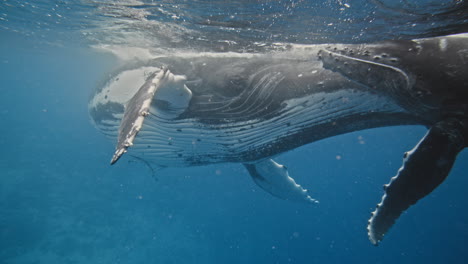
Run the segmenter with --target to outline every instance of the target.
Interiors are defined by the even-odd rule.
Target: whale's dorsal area
[[[279,164],[272,159],[279,154],[321,139],[359,130],[383,126],[420,124],[429,128],[428,133],[413,149],[405,154],[403,166],[385,187],[385,193],[369,221],[368,234],[371,242],[377,245],[402,213],[441,184],[448,174],[459,152],[465,148],[468,134],[468,34],[425,39],[388,41],[379,43],[347,45],[339,44],[297,46],[287,51],[262,54],[204,53],[161,57],[118,72],[102,87],[98,89],[89,104],[91,118],[98,129],[117,143],[111,163],[115,163],[126,152],[145,161],[162,167],[175,166],[194,166],[225,162],[242,163],[257,185],[274,196],[286,200],[318,203],[309,192],[291,178],[285,166]]]

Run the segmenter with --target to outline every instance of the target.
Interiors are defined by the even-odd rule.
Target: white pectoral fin
[[[256,163],[245,163],[244,165],[257,185],[272,195],[285,200],[299,201],[303,201],[311,203],[318,203],[318,201],[310,197],[307,190],[303,188],[295,182],[293,178],[290,177],[285,166],[277,163],[271,159],[267,159]]]
[[[191,91],[185,86],[185,76],[177,75],[172,74],[167,68],[163,68],[159,71],[155,72],[148,77],[145,82],[128,102],[125,107],[124,115],[120,124],[119,130],[117,147],[110,164],[113,164],[126,152],[128,148],[132,146],[135,138],[142,127],[145,117],[149,115],[155,100],[164,101],[169,108],[165,110],[157,112],[162,113],[169,117],[175,117],[185,110],[188,105],[192,95]]]

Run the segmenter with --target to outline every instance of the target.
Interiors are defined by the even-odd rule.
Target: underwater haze
[[[200,167],[170,168],[154,171],[141,161],[126,157],[114,166],[108,165],[116,146],[91,125],[87,106],[90,95],[117,69],[163,55],[185,52],[205,52],[260,53],[285,50],[292,45],[331,43],[364,43],[393,39],[410,39],[468,32],[468,3],[462,0],[321,0],[237,1],[65,0],[0,0],[0,260],[0,264],[162,263],[167,264],[204,263],[389,263],[468,263],[468,220],[466,190],[468,183],[468,151],[462,151],[447,179],[434,191],[403,214],[377,248],[368,241],[366,226],[368,218],[383,195],[382,185],[388,183],[401,166],[403,153],[413,148],[426,132],[423,126],[386,127],[355,132],[318,141],[281,155],[277,159],[320,203],[315,206],[276,199],[259,188],[241,164],[220,164]]]

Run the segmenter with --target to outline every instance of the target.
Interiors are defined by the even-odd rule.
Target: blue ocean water
[[[127,160],[108,166],[115,145],[98,132],[89,121],[87,105],[90,94],[117,67],[128,60],[141,60],[146,56],[183,50],[202,51],[261,52],[280,48],[287,44],[309,44],[329,42],[359,43],[386,39],[423,37],[462,32],[467,29],[467,4],[463,1],[201,1],[4,1],[0,2],[0,161],[0,263],[314,263],[467,263],[466,245],[468,234],[468,201],[465,196],[467,184],[468,152],[462,151],[449,176],[439,188],[405,212],[379,246],[375,247],[368,241],[366,227],[368,218],[383,194],[382,185],[388,182],[401,165],[403,152],[413,148],[427,129],[416,126],[377,128],[334,137],[307,145],[278,157],[279,162],[288,166],[290,174],[321,203],[314,206],[279,200],[259,189],[253,182],[244,167],[238,164],[225,164],[188,168],[170,168],[155,172],[154,178],[144,164]]]

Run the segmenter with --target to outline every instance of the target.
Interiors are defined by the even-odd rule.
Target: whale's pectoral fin
[[[466,146],[467,135],[466,128],[462,123],[455,119],[448,119],[435,124],[413,150],[405,153],[403,166],[399,170],[397,175],[391,179],[390,183],[384,186],[385,194],[382,199],[381,203],[377,205],[377,209],[373,212],[368,224],[368,235],[371,242],[376,245],[381,241],[386,233],[402,213],[404,211],[419,200],[433,191],[438,185],[442,183],[449,173],[458,153]]]
[[[110,164],[114,164],[127,150],[133,143],[136,136],[141,129],[143,125],[144,120],[150,113],[159,115],[165,118],[174,118],[181,114],[187,107],[191,98],[192,94],[190,90],[185,86],[186,76],[172,74],[167,68],[162,68],[161,70],[153,73],[148,77],[143,85],[129,101],[125,107],[124,115],[120,124],[118,136],[118,141],[115,153]]]
[[[410,87],[411,84],[409,76],[402,70],[394,66],[364,58],[358,58],[354,53],[348,54],[344,51],[319,50],[319,58],[323,63],[323,67],[330,70],[341,74],[349,79],[374,89],[377,91],[396,91],[392,88],[401,87]],[[378,88],[386,85],[385,89],[378,89]],[[400,90],[399,88],[396,92]]]
[[[247,169],[257,185],[272,195],[285,200],[302,201],[314,203],[318,203],[318,201],[310,197],[307,190],[298,185],[289,175],[286,167],[277,163],[271,159],[267,159],[254,163],[244,163],[244,165]]]

